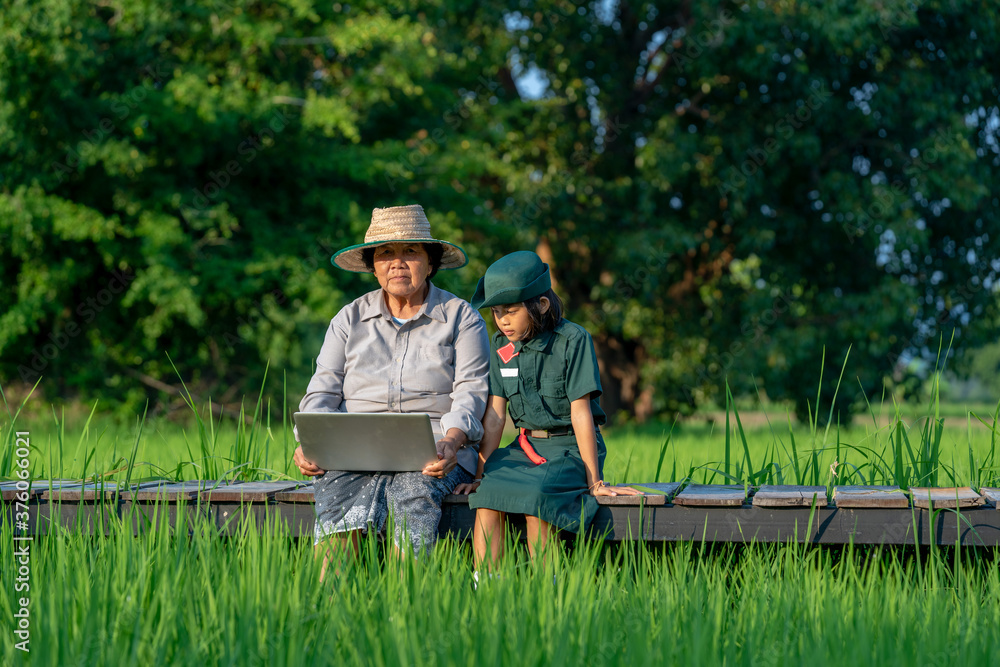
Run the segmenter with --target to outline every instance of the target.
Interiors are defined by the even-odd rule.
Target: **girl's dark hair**
[[[444,245],[437,243],[422,243],[421,245],[428,254],[431,270],[427,280],[433,279],[441,265],[444,249]],[[373,246],[362,249],[362,260],[366,268],[369,272],[374,273],[374,257],[375,251],[378,246]]]
[[[551,288],[544,293],[522,302],[527,311],[530,319],[529,338],[533,338],[541,333],[554,330],[559,324],[563,316],[563,305],[561,300]],[[543,313],[541,309],[540,302],[543,297],[549,300],[549,309]]]

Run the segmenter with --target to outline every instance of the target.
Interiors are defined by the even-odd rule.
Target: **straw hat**
[[[362,259],[362,253],[365,248],[394,243],[407,243],[411,242],[436,243],[443,247],[440,269],[453,269],[463,267],[468,261],[465,252],[458,246],[432,237],[429,222],[422,207],[418,205],[404,206],[374,209],[370,225],[366,233],[364,243],[344,248],[332,256],[331,260],[333,264],[343,269],[354,272],[369,272]]]

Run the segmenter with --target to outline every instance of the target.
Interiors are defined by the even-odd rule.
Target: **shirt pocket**
[[[402,383],[404,387],[411,388],[414,392],[437,394],[450,394],[454,387],[454,356],[455,352],[453,346],[436,345],[431,344],[418,347],[415,351],[414,358],[415,362],[411,367],[403,366],[402,371]]]
[[[509,377],[505,376],[501,378],[501,383],[506,396],[508,398],[520,392],[519,383],[519,376],[513,376]]]
[[[570,414],[570,408],[566,388],[566,381],[564,376],[541,376],[539,383],[539,388],[538,392],[544,405],[549,413],[558,418],[569,418]]]

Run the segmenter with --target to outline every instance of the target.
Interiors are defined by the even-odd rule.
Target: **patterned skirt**
[[[392,473],[361,473],[338,471],[329,471],[316,478],[313,485],[316,511],[315,538],[316,543],[331,535],[354,531],[382,533],[388,518],[392,518],[395,544],[400,547],[404,536],[416,555],[424,549],[431,549],[437,541],[442,501],[458,484],[472,482],[473,476],[458,465],[442,480],[416,472]]]

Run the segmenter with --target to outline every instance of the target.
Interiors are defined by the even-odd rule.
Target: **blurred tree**
[[[726,377],[738,394],[762,390],[770,399],[793,400],[800,418],[812,410],[825,353],[819,412],[826,419],[847,350],[852,349],[837,403],[846,407],[882,390],[882,380],[902,354],[934,357],[938,335],[956,329],[959,348],[995,339],[1000,236],[995,170],[1000,164],[996,33],[1000,9],[970,2],[862,3],[684,3],[600,2],[584,5],[556,2],[520,2],[502,16],[519,39],[509,58],[523,82],[534,82],[539,98],[504,147],[506,160],[521,167],[520,178],[508,180],[509,196],[501,213],[550,259],[571,313],[594,331],[607,384],[605,403],[641,415],[690,410],[700,401],[721,397]]]
[[[42,373],[46,392],[122,399],[127,410],[178,385],[167,354],[195,387],[227,402],[256,389],[265,364],[288,370],[290,394],[301,392],[328,320],[344,302],[376,284],[329,268],[330,253],[363,237],[372,207],[415,202],[426,206],[437,234],[466,246],[472,266],[436,281],[465,297],[487,264],[514,248],[534,247],[550,262],[570,316],[595,334],[604,378],[606,408],[639,416],[687,410],[719,396],[726,377],[736,392],[795,400],[800,417],[810,407],[826,350],[819,414],[826,416],[848,345],[852,351],[838,403],[845,406],[878,390],[900,356],[934,355],[938,335],[956,329],[959,349],[996,339],[999,228],[995,176],[998,159],[997,8],[972,2],[764,3],[380,2],[320,5],[303,0],[161,1],[5,0],[0,38],[0,277],[0,378],[30,380]]]
[[[94,3],[81,0],[5,0],[0,40],[0,260],[4,289],[0,294],[0,378],[5,382],[42,378],[49,396],[78,394],[122,401],[127,412],[163,391],[178,394],[179,382],[170,361],[192,388],[228,403],[258,389],[265,365],[289,370],[288,389],[294,395],[303,391],[330,318],[346,301],[377,286],[373,279],[333,270],[328,259],[334,250],[362,240],[373,207],[416,202],[427,208],[436,234],[460,244],[470,223],[485,229],[493,224],[479,197],[460,185],[476,172],[504,172],[490,167],[489,137],[462,128],[471,105],[489,106],[483,94],[496,78],[484,63],[503,59],[503,44],[490,42],[493,29],[402,4],[243,1]],[[444,273],[437,282],[464,295],[473,279]],[[415,171],[431,188],[413,182]]]

